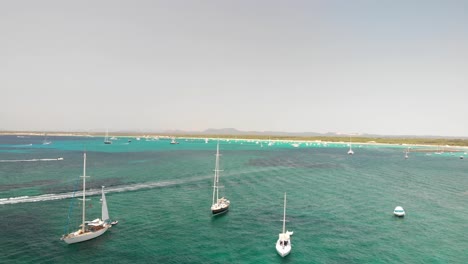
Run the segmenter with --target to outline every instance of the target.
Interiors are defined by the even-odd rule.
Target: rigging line
[[[73,211],[73,207],[75,199],[72,199],[75,197],[75,193],[76,193],[79,180],[79,178],[75,180],[75,184],[72,196],[70,202],[68,215],[67,220],[67,224],[64,228],[64,234],[68,234],[69,233],[69,229],[70,219]]]

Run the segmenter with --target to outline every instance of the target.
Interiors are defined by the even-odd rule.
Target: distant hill
[[[203,131],[192,131],[170,130],[166,130],[162,133],[169,134],[180,134],[203,135],[235,135],[233,136],[240,135],[238,136],[245,135],[255,135],[270,136],[268,135],[275,136],[295,136],[299,137],[304,136],[324,136],[325,134],[318,133],[312,132],[305,132],[299,133],[289,132],[267,131],[243,131],[233,128],[224,128],[218,129],[210,128]]]

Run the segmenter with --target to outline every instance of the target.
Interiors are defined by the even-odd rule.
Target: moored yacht
[[[219,180],[220,172],[223,170],[220,170],[219,161],[220,154],[219,153],[219,143],[218,141],[217,148],[215,166],[215,172],[213,188],[213,199],[211,209],[213,215],[215,215],[227,212],[229,210],[230,202],[229,200],[224,197],[220,198],[219,197]]]
[[[78,230],[62,236],[61,240],[62,240],[68,244],[71,244],[86,241],[97,237],[101,235],[107,231],[111,227],[105,194],[104,191],[104,186],[102,186],[102,204],[101,213],[102,211],[101,219],[98,218],[91,221],[86,221],[86,182],[86,178],[90,176],[86,176],[86,153],[84,153],[83,170],[83,176],[79,176],[83,178],[82,205],[82,222]]]
[[[285,225],[286,219],[286,192],[284,195],[284,206],[283,225],[282,233],[279,234],[279,237],[276,243],[276,249],[278,253],[281,257],[283,257],[287,256],[290,252],[292,248],[290,236],[294,234],[292,233],[294,232],[286,231]]]
[[[108,129],[106,129],[106,134],[104,140],[104,144],[112,144],[112,142],[113,141],[109,140],[108,133]]]
[[[354,154],[354,150],[353,152],[351,142],[351,138],[350,136],[349,147],[349,151],[346,153],[349,155],[353,155]]]

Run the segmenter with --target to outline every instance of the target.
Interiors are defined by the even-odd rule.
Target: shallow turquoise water
[[[41,145],[41,137],[20,138],[9,136],[0,136],[0,160],[19,160],[64,157],[64,161],[0,162],[0,231],[0,263],[88,263],[92,262],[139,263],[427,263],[468,263],[467,244],[468,160],[449,153],[428,156],[424,153],[411,153],[408,160],[404,160],[403,147],[354,145],[355,156],[347,156],[347,144],[312,145],[295,148],[288,143],[267,146],[267,142],[227,141],[220,142],[223,191],[231,201],[231,210],[225,215],[213,218],[210,211],[216,142],[212,141],[205,145],[204,140],[179,140],[180,145],[170,145],[168,140],[153,141],[120,139],[111,145],[104,145],[101,138],[50,137],[52,145]],[[94,190],[105,184],[111,218],[119,220],[119,224],[97,239],[69,246],[59,240],[65,229],[71,199],[52,200],[7,204],[10,198],[72,192],[82,170],[82,154],[85,147],[88,154],[87,174],[91,175],[88,186]],[[285,258],[278,257],[274,246],[281,227],[283,192],[288,192],[287,229],[294,231],[291,254]],[[89,219],[100,217],[99,196],[93,196],[87,211]],[[402,219],[393,217],[392,212],[396,205],[403,205],[408,215]],[[76,229],[80,220],[79,210],[74,210],[71,229]],[[79,207],[78,201],[73,205]]]

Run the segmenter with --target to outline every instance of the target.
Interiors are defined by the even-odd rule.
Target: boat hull
[[[93,239],[103,234],[108,230],[110,226],[105,226],[105,227],[97,231],[93,232],[88,232],[84,234],[78,235],[73,235],[71,236],[69,235],[61,239],[64,241],[68,244],[72,244],[82,242]]]
[[[284,257],[288,255],[291,251],[291,245],[290,240],[286,246],[281,245],[280,240],[278,240],[276,244],[276,249],[278,254],[282,257]]]
[[[225,213],[229,210],[229,206],[226,207],[217,209],[212,209],[212,214],[215,215]]]

